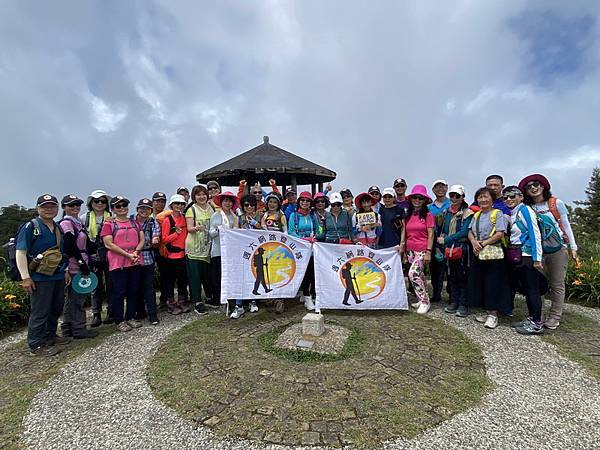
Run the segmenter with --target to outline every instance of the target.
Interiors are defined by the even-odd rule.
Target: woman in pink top
[[[115,196],[110,200],[110,205],[115,214],[114,218],[104,222],[100,235],[108,252],[107,256],[111,286],[111,304],[113,317],[119,331],[126,332],[132,329],[141,327],[142,323],[134,319],[137,308],[137,299],[140,279],[139,260],[139,251],[144,247],[144,234],[135,220],[128,218],[128,210],[129,200],[121,196]],[[127,308],[124,315],[124,300],[127,296]]]
[[[419,302],[410,305],[417,308],[417,314],[426,314],[430,308],[430,302],[426,287],[426,280],[424,271],[425,265],[431,261],[431,254],[434,237],[434,218],[426,206],[432,202],[424,185],[415,185],[408,197],[409,205],[400,244],[400,251],[406,253],[410,268],[408,274],[409,279],[413,286]]]

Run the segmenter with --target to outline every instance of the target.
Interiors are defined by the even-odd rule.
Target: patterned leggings
[[[417,297],[420,302],[426,303],[430,302],[428,293],[426,287],[426,280],[424,270],[425,263],[424,260],[425,252],[407,251],[408,260],[411,265],[408,274],[409,279],[413,286]]]

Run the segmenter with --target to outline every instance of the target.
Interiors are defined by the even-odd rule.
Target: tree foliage
[[[25,222],[37,216],[37,210],[34,208],[28,208],[15,204],[7,206],[0,209],[0,245],[2,245],[8,241],[17,231],[21,223]]]

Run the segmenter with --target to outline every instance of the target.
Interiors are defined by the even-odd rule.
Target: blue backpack
[[[561,231],[555,220],[547,214],[538,214],[537,217],[538,226],[541,234],[542,250],[544,254],[552,254],[562,249],[564,244]]]

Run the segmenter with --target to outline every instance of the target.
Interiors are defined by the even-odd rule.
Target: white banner
[[[379,309],[408,309],[408,303],[400,255],[396,249],[373,250],[365,246],[319,243],[315,243],[313,247],[316,283],[316,309],[349,309],[356,310]]]
[[[311,255],[311,243],[279,232],[252,230],[231,229],[220,227],[221,261],[222,274],[221,281],[221,304],[226,303],[228,299],[278,299],[295,297],[299,289]]]

